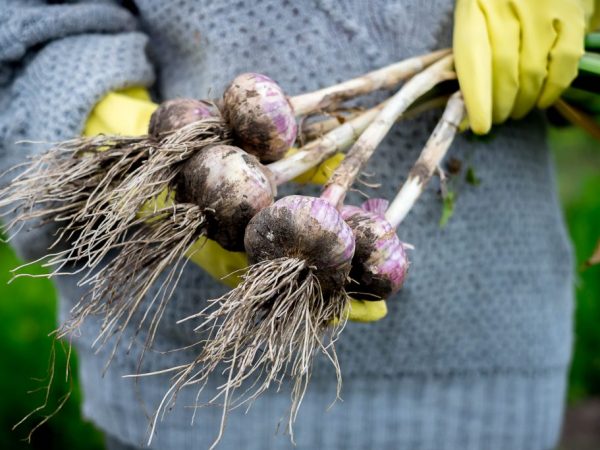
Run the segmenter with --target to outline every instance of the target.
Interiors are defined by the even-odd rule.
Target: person
[[[459,136],[449,153],[463,164],[454,215],[443,229],[439,225],[441,202],[436,188],[430,185],[399,231],[401,239],[414,245],[410,275],[401,293],[387,300],[389,314],[377,323],[348,323],[337,345],[344,380],[341,400],[328,409],[335,396],[335,375],[327,362],[319,358],[294,428],[297,448],[350,449],[548,449],[558,443],[572,339],[572,253],[559,207],[542,115],[535,107],[548,107],[573,78],[582,48],[584,9],[580,0],[551,0],[540,10],[534,0],[471,0],[422,2],[411,0],[362,2],[354,0],[293,2],[289,0],[161,2],[157,0],[48,2],[3,0],[0,10],[0,164],[3,169],[43,150],[39,145],[15,143],[26,139],[53,142],[80,135],[92,113],[112,92],[146,101],[138,87],[149,87],[155,100],[183,97],[201,98],[221,91],[236,74],[247,71],[264,72],[279,82],[290,95],[318,88],[404,58],[454,45],[456,68],[474,133],[487,133],[497,123],[489,140]],[[148,420],[168,387],[169,375],[123,379],[123,375],[174,367],[194,357],[194,348],[173,352],[194,342],[193,323],[175,324],[176,320],[198,311],[205,300],[219,296],[226,289],[198,267],[188,263],[151,349],[137,367],[140,346],[119,349],[107,370],[108,346],[97,355],[92,345],[99,324],[92,318],[72,339],[79,355],[84,414],[106,433],[109,449],[143,447],[148,437]],[[238,408],[230,413],[220,448],[291,448],[289,437],[274,431],[290,405],[285,386],[267,392],[247,411]],[[437,115],[428,114],[395,127],[366,168],[381,184],[375,195],[391,199],[434,126]],[[175,406],[158,424],[151,448],[208,448],[216,437],[222,413],[221,408],[197,408],[194,388],[181,392]],[[22,257],[30,260],[45,254],[52,238],[46,226],[23,231],[12,241]],[[82,293],[75,276],[56,278],[63,320]],[[462,181],[468,165],[482,182],[476,187]],[[205,391],[214,392],[223,379],[214,377]],[[347,200],[357,205],[357,194]]]

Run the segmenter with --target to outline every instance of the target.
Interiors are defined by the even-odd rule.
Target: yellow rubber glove
[[[585,14],[586,26],[586,32],[592,32],[597,31],[600,27],[600,0],[582,0]]]
[[[150,100],[148,93],[144,88],[135,87],[107,94],[94,108],[89,116],[84,129],[84,135],[89,136],[100,134],[110,134],[135,136],[147,133],[148,124],[152,114],[158,106]],[[224,249],[217,243],[207,238],[199,238],[186,255],[189,259],[215,278],[230,287],[235,287],[239,282],[244,269],[249,265],[246,254],[242,252],[231,252]],[[387,306],[385,300],[377,301],[364,301],[352,299],[347,315],[349,320],[360,322],[372,322],[382,319],[387,313]],[[337,154],[324,162],[318,167],[298,177],[299,182],[322,184],[326,182],[331,173],[343,158],[343,154]],[[165,193],[151,205],[146,206],[150,210],[167,205],[172,199]]]
[[[83,133],[86,136],[94,136],[99,134],[114,135],[134,136],[146,134],[148,130],[148,125],[151,115],[156,109],[158,105],[151,101],[150,97],[146,89],[139,87],[133,87],[107,94],[93,109],[88,117]]]
[[[533,107],[548,108],[577,75],[577,64],[583,52],[585,17],[581,0],[456,0],[453,45],[456,71],[465,102],[471,127],[475,133],[484,134],[490,130],[492,123],[501,123],[510,117],[516,119],[523,118]]]
[[[292,180],[298,183],[324,185],[328,180],[333,172],[345,157],[344,153],[337,153],[319,165],[307,171]],[[286,153],[286,157],[292,155],[299,150],[296,148],[292,148]]]

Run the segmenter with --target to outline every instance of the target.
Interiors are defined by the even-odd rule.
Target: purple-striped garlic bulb
[[[246,229],[245,248],[251,263],[286,257],[305,261],[307,268],[311,268],[318,279],[324,292],[342,289],[347,279],[354,250],[354,239],[352,231],[335,207],[324,199],[306,196],[292,195],[283,198],[261,211],[251,220]]]
[[[161,103],[151,116],[148,130],[149,134],[155,138],[159,138],[167,133],[181,128],[191,123],[204,119],[212,117],[219,117],[220,114],[217,107],[212,103],[202,100],[183,98],[168,100]]]
[[[341,211],[343,218],[353,231],[356,245],[350,277],[354,282],[347,286],[347,290],[352,297],[364,300],[375,300],[384,299],[397,292],[403,285],[409,264],[404,244],[400,241],[393,226],[386,220],[384,215],[388,205],[387,199],[371,199],[359,207],[351,206],[344,206]]]
[[[281,159],[297,137],[297,126],[293,109],[287,97],[279,85],[270,78],[264,75],[255,73],[245,73],[236,77],[225,90],[223,97],[223,115],[231,128],[241,148],[258,157],[264,162],[269,162]]]
[[[277,191],[270,172],[257,158],[236,147],[228,145],[215,145],[195,154],[185,165],[179,177],[176,193],[178,202],[195,204],[201,207],[205,216],[206,224],[206,235],[217,242],[226,249],[232,251],[243,251],[244,231],[251,218],[259,211],[272,204]]]
[[[334,343],[342,328],[338,319],[343,318],[349,307],[349,298],[344,289],[354,251],[354,238],[351,230],[334,207],[324,199],[295,195],[281,199],[261,211],[251,220],[246,229],[245,247],[251,263],[240,284],[220,298],[209,301],[210,306],[202,313],[202,324],[196,329],[210,332],[210,338],[204,341],[200,354],[184,368],[178,382],[182,386],[191,381],[201,385],[215,369],[228,371],[228,380],[219,389],[221,393],[231,393],[242,386],[246,380],[252,379],[250,386],[242,388],[241,398],[254,398],[287,375],[292,381],[292,418],[296,413],[310,376],[315,352],[322,351],[334,365],[339,385],[341,374],[335,351]]]

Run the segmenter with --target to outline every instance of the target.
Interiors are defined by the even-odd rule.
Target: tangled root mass
[[[250,266],[240,285],[220,298],[210,301],[208,307],[199,313],[183,320],[197,319],[201,321],[196,330],[206,334],[199,356],[190,364],[179,370],[157,413],[154,423],[175,399],[179,391],[186,386],[199,385],[199,395],[210,375],[224,364],[227,379],[211,402],[222,397],[224,412],[220,435],[223,429],[227,412],[246,404],[250,405],[256,398],[274,384],[279,387],[286,375],[292,379],[292,400],[288,424],[289,433],[293,436],[292,426],[309,381],[314,357],[318,349],[329,359],[335,368],[338,381],[338,395],[341,388],[341,375],[334,344],[343,326],[343,321],[334,322],[344,315],[349,299],[343,290],[324,295],[314,270],[302,259],[284,257],[273,260],[266,260]]]

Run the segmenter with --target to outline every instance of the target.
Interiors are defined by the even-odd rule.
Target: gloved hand
[[[95,106],[87,120],[84,130],[84,135],[89,136],[100,134],[127,135],[132,136],[146,134],[150,117],[157,107],[151,100],[145,88],[134,87],[108,94]],[[207,238],[200,238],[188,252],[187,257],[216,279],[231,287],[235,287],[239,282],[244,269],[248,264],[247,255],[242,252],[231,252],[224,249],[217,243]],[[348,314],[348,320],[360,322],[372,322],[382,319],[387,313],[387,306],[385,300],[377,301],[364,301],[352,299]],[[339,164],[343,158],[343,154],[336,154],[317,167],[299,176],[297,182],[321,184],[326,182],[330,174]],[[170,200],[166,194],[158,198],[152,208],[166,205]]]
[[[597,31],[600,27],[600,0],[582,0],[585,14],[586,26],[586,32],[592,32]]]
[[[564,89],[568,87],[577,74],[577,63],[583,52],[585,18],[582,0],[478,0],[456,0],[453,45],[456,71],[465,102],[471,129],[478,134],[488,133],[493,123],[501,123],[509,117],[519,119],[528,113],[533,107],[546,108],[553,104]]]

